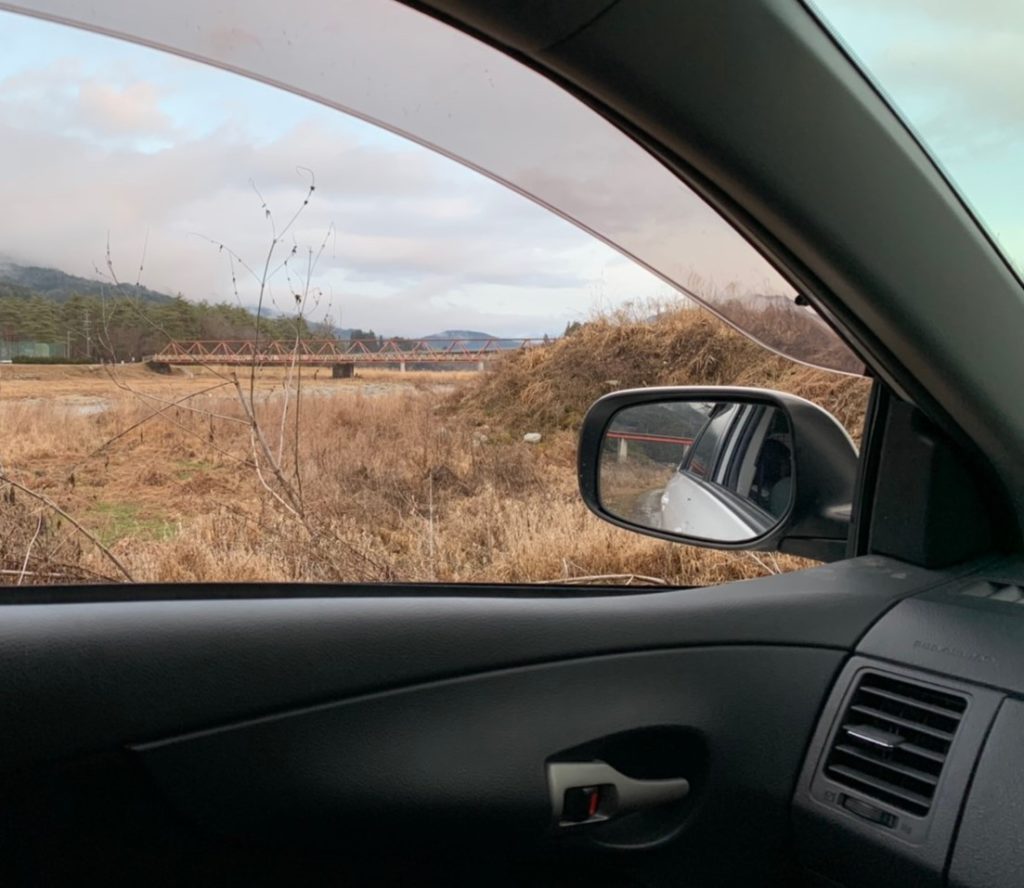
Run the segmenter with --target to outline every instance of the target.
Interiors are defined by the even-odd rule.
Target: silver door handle
[[[630,778],[603,761],[585,762],[553,762],[547,764],[547,778],[554,817],[559,826],[571,826],[602,821],[617,815],[681,800],[689,794],[690,788],[689,780],[683,778],[644,780]],[[573,809],[570,819],[566,817],[566,796],[571,791],[582,794],[582,798],[572,798]]]

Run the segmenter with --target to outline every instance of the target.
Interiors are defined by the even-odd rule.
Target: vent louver
[[[858,793],[904,812],[919,816],[928,814],[952,741],[968,704],[963,697],[885,675],[866,673],[862,677],[844,713],[826,762],[825,773],[831,780]]]

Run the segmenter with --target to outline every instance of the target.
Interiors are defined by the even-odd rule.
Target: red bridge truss
[[[318,366],[353,364],[481,364],[514,350],[545,346],[554,340],[542,339],[490,339],[291,340],[216,340],[170,341],[161,352],[146,358],[151,362],[170,365],[227,364],[290,365],[294,363]]]

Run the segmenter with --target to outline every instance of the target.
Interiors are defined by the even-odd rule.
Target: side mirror
[[[579,486],[586,505],[606,521],[641,533],[708,548],[777,550],[830,562],[845,557],[858,459],[857,450],[843,426],[825,410],[797,396],[762,389],[682,387],[639,389],[610,394],[593,403],[583,422],[578,453]]]

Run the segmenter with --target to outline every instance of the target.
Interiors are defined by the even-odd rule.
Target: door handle
[[[641,780],[626,776],[610,765],[601,761],[584,762],[548,762],[547,774],[551,803],[556,824],[564,827],[604,821],[619,815],[680,800],[689,794],[690,782],[683,778]]]

